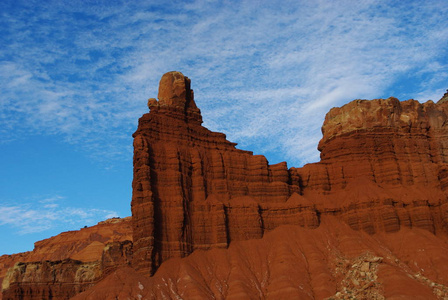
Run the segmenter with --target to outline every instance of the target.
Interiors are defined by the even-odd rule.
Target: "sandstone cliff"
[[[341,216],[352,228],[372,233],[379,231],[394,232],[399,230],[401,226],[422,228],[435,233],[445,234],[447,230],[447,153],[447,139],[448,135],[447,118],[448,107],[446,102],[436,104],[431,101],[421,104],[413,99],[401,102],[394,98],[371,100],[355,100],[340,108],[333,108],[327,115],[322,129],[323,137],[319,144],[321,155],[321,161],[296,170],[300,178],[304,196],[313,200],[321,214],[334,213]]]
[[[217,247],[227,247],[229,241],[261,238],[265,229],[277,227],[279,218],[284,223],[316,227],[318,223],[317,216],[312,204],[302,200],[299,195],[300,189],[295,173],[289,171],[285,163],[270,166],[265,157],[235,148],[236,144],[227,141],[224,134],[210,131],[201,125],[202,117],[194,101],[193,92],[190,88],[190,80],[178,72],[171,72],[164,75],[160,81],[158,101],[151,98],[148,102],[151,111],[140,119],[138,128],[134,135],[134,170],[132,211],[134,222],[134,267],[148,274],[156,269],[164,261],[173,257],[183,257],[198,249],[207,249]]]
[[[111,219],[101,222],[97,225],[76,231],[65,232],[51,238],[44,240],[35,243],[34,251],[11,255],[0,256],[0,280],[2,281],[3,299],[67,299],[90,287],[106,275],[112,272],[120,266],[129,265],[132,257],[132,234],[131,217],[121,219]]]
[[[226,140],[223,134],[212,132],[201,126],[202,120],[199,109],[195,105],[189,79],[178,72],[169,72],[162,77],[159,88],[159,101],[151,98],[148,102],[151,111],[139,120],[139,126],[134,135],[134,173],[132,210],[134,221],[134,267],[146,275],[154,272],[166,259],[186,256],[198,249],[224,248],[234,241],[261,238],[265,232],[281,225],[296,225],[312,228],[318,227],[322,216],[327,214],[338,216],[356,230],[361,229],[369,233],[398,231],[402,226],[423,228],[434,233],[445,233],[448,220],[446,194],[448,169],[447,160],[447,117],[448,105],[443,101],[438,104],[429,101],[423,104],[413,100],[401,102],[394,98],[371,100],[355,100],[340,108],[333,108],[327,115],[322,129],[323,137],[319,144],[321,162],[307,165],[302,168],[287,168],[286,162],[270,166],[265,157],[237,149],[235,144]]]
[[[448,297],[448,157],[448,103],[445,96],[438,102],[399,101],[395,98],[353,101],[328,113],[322,128],[323,137],[318,146],[322,161],[299,168],[288,168],[286,162],[270,166],[265,157],[239,149],[221,133],[213,132],[202,126],[201,113],[195,103],[190,80],[179,72],[168,72],[160,81],[158,99],[148,99],[150,111],[142,116],[134,136],[134,171],[132,204],[132,219],[116,225],[126,230],[110,231],[106,234],[94,235],[96,228],[82,229],[72,241],[61,236],[37,243],[34,252],[0,258],[2,277],[11,266],[2,285],[4,299],[68,298],[80,292],[76,299],[159,299],[189,298],[206,299],[279,299],[283,298],[320,299],[389,299],[398,298],[443,299]]]

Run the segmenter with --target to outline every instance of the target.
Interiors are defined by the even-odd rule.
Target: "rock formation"
[[[140,299],[370,299],[446,299],[448,295],[448,280],[446,273],[448,266],[447,240],[439,239],[426,230],[404,228],[395,233],[369,235],[363,231],[355,231],[336,217],[324,216],[320,226],[314,230],[297,226],[281,226],[265,234],[262,239],[232,242],[227,249],[197,250],[187,257],[171,259],[163,263],[154,276],[148,278],[131,269],[120,269],[100,282],[95,287],[80,294],[73,299],[80,300],[115,299],[117,297]]]
[[[337,212],[353,229],[362,229],[369,233],[374,233],[379,231],[394,232],[399,230],[401,226],[422,228],[435,233],[445,233],[447,228],[447,196],[446,191],[447,171],[447,116],[448,108],[447,103],[436,104],[431,101],[421,104],[413,99],[401,102],[394,98],[371,100],[356,100],[340,108],[333,108],[327,115],[322,129],[323,137],[319,144],[321,155],[321,161],[296,170],[300,177],[304,194],[314,199],[320,213]],[[316,196],[316,191],[322,191],[326,197]]]
[[[271,230],[280,225],[296,225],[312,228],[319,227],[319,217],[328,214],[340,216],[354,229],[361,229],[371,234],[379,231],[396,232],[403,226],[424,228],[433,232],[445,232],[448,220],[445,188],[448,174],[446,137],[448,133],[446,126],[448,104],[429,101],[423,104],[413,100],[401,102],[394,98],[371,100],[355,100],[340,108],[333,108],[327,115],[322,129],[323,137],[319,144],[321,162],[298,168],[288,169],[286,163],[269,165],[265,157],[237,149],[235,144],[226,140],[223,134],[212,132],[201,126],[202,120],[190,87],[190,80],[178,72],[169,72],[162,77],[159,88],[159,101],[152,99],[148,102],[151,111],[140,119],[138,128],[134,135],[134,173],[132,211],[134,220],[134,267],[146,274],[154,272],[162,262],[170,258],[187,256],[195,250],[226,247],[233,241],[261,238],[266,230]]]
[[[34,251],[11,255],[4,255],[0,257],[0,278],[2,282],[3,300],[10,299],[67,299],[94,285],[99,280],[119,267],[129,265],[132,258],[132,234],[131,217],[121,219],[114,218],[101,222],[97,225],[76,231],[65,232],[51,238],[44,240],[35,243]]]
[[[236,149],[236,144],[227,141],[224,134],[210,131],[201,125],[202,117],[194,101],[193,92],[190,88],[190,80],[178,72],[170,72],[162,76],[159,88],[158,102],[153,99],[148,100],[151,111],[140,118],[138,128],[134,135],[134,170],[132,211],[134,222],[134,267],[148,274],[156,269],[164,261],[173,257],[183,257],[198,249],[207,249],[217,247],[227,247],[229,241],[261,238],[265,229],[269,229],[278,226],[278,219],[290,218],[288,223],[313,227],[318,227],[317,215],[311,204],[301,200],[299,184],[294,174],[289,171],[285,163],[270,166],[264,156],[254,155],[250,152]]]
[[[85,237],[54,245],[50,240],[37,243],[34,252],[0,258],[3,263],[3,299],[33,299],[40,298],[65,299],[79,293],[75,299],[114,299],[119,297],[135,299],[195,298],[200,299],[282,299],[286,298],[315,299],[380,299],[397,297],[431,299],[444,299],[448,294],[448,137],[446,94],[437,104],[431,101],[422,104],[414,100],[400,101],[395,98],[353,101],[328,113],[322,128],[323,137],[318,146],[322,161],[299,168],[288,168],[286,163],[270,165],[264,156],[239,149],[221,133],[213,132],[202,126],[201,113],[195,103],[190,80],[179,72],[168,72],[160,81],[158,99],[150,98],[147,103],[150,111],[142,116],[134,136],[134,171],[132,204],[132,220],[125,220],[120,227],[133,226],[123,231],[110,231],[99,236],[83,234],[97,229],[84,229],[74,235]],[[118,237],[116,232],[127,232]]]

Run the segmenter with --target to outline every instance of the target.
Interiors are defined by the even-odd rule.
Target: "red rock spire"
[[[202,118],[200,110],[197,107],[194,101],[194,94],[191,88],[191,80],[180,72],[176,71],[172,71],[164,74],[162,77],[159,84],[158,101],[154,98],[150,98],[148,101],[148,107],[153,110],[161,108],[173,111],[174,110],[180,112],[185,116],[187,121],[202,123]]]
[[[134,171],[132,209],[134,228],[133,237],[134,241],[133,266],[142,273],[151,274],[167,259],[186,256],[198,249],[223,248],[231,241],[261,237],[265,228],[274,228],[276,224],[269,214],[264,215],[264,223],[260,221],[263,208],[258,203],[274,204],[287,207],[280,214],[289,210],[287,201],[293,193],[299,193],[299,185],[288,171],[286,163],[270,166],[265,157],[235,148],[235,143],[228,142],[224,134],[213,132],[202,126],[200,111],[195,105],[189,79],[179,72],[170,72],[163,75],[159,86],[158,101],[151,98],[148,103],[151,112],[140,117],[138,129],[134,134]],[[299,211],[295,210],[297,217],[293,222],[309,227],[317,227],[317,217],[310,204]],[[307,218],[301,217],[302,212],[306,212]]]

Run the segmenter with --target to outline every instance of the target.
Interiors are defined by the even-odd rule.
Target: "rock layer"
[[[446,124],[448,108],[448,103],[435,104],[431,101],[422,104],[415,100],[409,100],[401,102],[395,98],[370,100],[356,100],[349,103],[340,108],[333,108],[327,115],[322,129],[323,135],[318,148],[321,152],[321,162],[307,167],[300,171],[302,178],[306,178],[303,187],[316,188],[327,190],[342,188],[353,178],[366,177],[380,185],[399,185],[404,186],[417,185],[428,186],[432,184],[440,185],[439,181],[445,175],[440,171],[446,169],[448,151],[446,139],[448,133]]]
[[[35,243],[34,251],[11,255],[4,255],[0,257],[0,278],[2,282],[3,300],[10,299],[67,299],[90,287],[105,276],[119,268],[130,264],[132,257],[132,234],[131,217],[122,219],[114,218],[99,223],[95,226],[84,228],[78,231],[71,231],[62,233],[54,237],[44,240]]]
[[[414,100],[409,100],[401,102],[394,98],[371,100],[355,100],[340,108],[333,108],[327,115],[322,129],[323,137],[319,144],[321,155],[321,161],[296,170],[301,180],[301,188],[305,196],[314,199],[317,209],[323,214],[330,212],[337,213],[355,229],[361,229],[371,233],[379,231],[393,232],[399,230],[401,226],[422,228],[435,233],[447,233],[447,195],[446,191],[447,171],[447,140],[448,134],[447,119],[448,105],[445,101],[436,104],[431,101],[422,104]]]

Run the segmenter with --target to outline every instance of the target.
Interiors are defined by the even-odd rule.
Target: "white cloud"
[[[60,203],[65,198],[59,195],[50,197],[46,197],[32,203],[21,203],[21,206],[4,204],[0,205],[0,226],[10,226],[16,229],[19,234],[29,234],[47,231],[47,230],[65,228],[79,228],[85,225],[94,225],[95,223],[109,218],[118,216],[118,214],[109,210],[82,208],[71,207],[65,203]]]
[[[88,7],[74,0],[67,4],[56,1],[23,6],[15,10],[1,3],[3,26],[0,55],[0,137],[3,142],[28,134],[57,134],[100,157],[131,158],[131,135],[141,114],[147,111],[145,99],[156,96],[159,77],[167,71],[178,70],[191,78],[197,101],[204,115],[205,125],[216,131],[224,131],[230,139],[261,154],[265,151],[271,151],[297,165],[318,159],[316,147],[325,113],[333,106],[338,106],[356,98],[376,98],[385,96],[434,97],[444,89],[448,72],[447,59],[448,26],[446,20],[448,5],[443,1],[420,2],[370,1],[262,1],[254,5],[253,1],[226,3],[211,1],[170,2],[142,1],[120,4],[100,3]],[[400,79],[412,83],[400,88]]]

